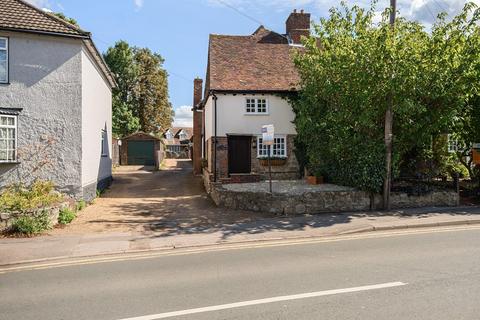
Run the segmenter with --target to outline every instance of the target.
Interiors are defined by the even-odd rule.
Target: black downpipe
[[[214,182],[217,182],[217,97],[214,92],[212,92],[212,96],[214,101]]]

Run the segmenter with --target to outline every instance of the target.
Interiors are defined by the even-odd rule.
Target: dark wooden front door
[[[229,174],[242,173],[251,173],[251,136],[228,136],[228,154]]]

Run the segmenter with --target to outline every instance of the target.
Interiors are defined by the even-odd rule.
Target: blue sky
[[[314,20],[327,15],[329,7],[340,4],[340,0],[187,0],[27,0],[39,7],[49,9],[56,12],[60,11],[77,20],[82,28],[93,33],[96,45],[102,52],[119,40],[125,40],[132,45],[149,48],[161,54],[165,60],[165,67],[169,75],[170,99],[176,111],[176,125],[191,125],[191,111],[193,84],[193,79],[198,76],[204,79],[207,59],[208,37],[209,33],[226,34],[250,34],[262,23],[268,28],[278,32],[284,32],[286,17],[295,8],[310,12]],[[459,11],[466,1],[460,0],[398,0],[401,14],[428,24],[432,22],[434,16],[441,10],[454,14]],[[380,11],[389,4],[389,0],[379,0],[377,6]],[[370,0],[348,1],[365,6],[369,6]]]

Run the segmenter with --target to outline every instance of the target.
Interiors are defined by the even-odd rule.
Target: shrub
[[[76,217],[76,215],[74,211],[69,208],[64,208],[60,210],[58,219],[58,223],[65,225],[71,223]]]
[[[27,187],[22,184],[14,184],[6,187],[0,196],[0,208],[6,211],[27,212],[38,208],[47,207],[58,203],[63,199],[63,195],[54,190],[54,184],[49,181],[36,180],[34,183]]]
[[[43,211],[39,214],[35,215],[20,215],[13,221],[11,229],[12,233],[19,233],[30,236],[40,233],[47,230],[51,228],[48,212]]]
[[[77,202],[76,205],[76,211],[80,211],[84,209],[86,207],[86,203],[85,200],[81,200]]]

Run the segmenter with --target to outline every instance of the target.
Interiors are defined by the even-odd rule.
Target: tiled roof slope
[[[260,27],[251,36],[210,35],[209,48],[209,58],[207,72],[206,90],[231,91],[293,91],[298,88],[299,76],[292,60],[292,56],[296,50],[302,50],[297,47],[289,45],[287,38],[279,34]]]
[[[0,0],[0,29],[21,30],[55,34],[82,37],[89,37],[89,33],[82,30],[56,17],[37,8],[22,0]]]
[[[28,3],[23,0],[0,0],[0,30],[6,30],[37,33],[43,34],[73,37],[82,39],[87,49],[92,55],[111,87],[116,87],[116,83],[114,78],[105,62],[95,46],[91,38],[91,34],[67,22]]]

